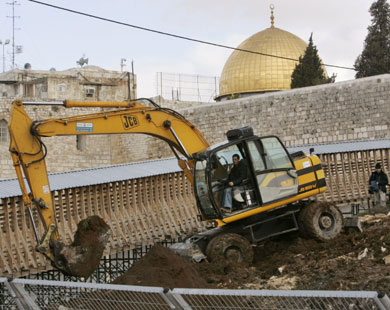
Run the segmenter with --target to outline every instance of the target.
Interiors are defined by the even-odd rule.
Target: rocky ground
[[[266,242],[255,248],[255,258],[253,264],[247,267],[236,265],[204,262],[197,264],[186,261],[167,248],[156,246],[151,249],[148,254],[136,263],[123,275],[113,282],[119,284],[171,287],[246,289],[279,289],[320,290],[362,290],[383,291],[390,295],[390,216],[382,215],[362,217],[363,233],[352,231],[342,233],[337,239],[325,243],[302,238],[297,234]]]

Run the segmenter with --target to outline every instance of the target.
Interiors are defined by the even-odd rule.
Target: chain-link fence
[[[204,76],[187,74],[159,72],[156,75],[156,83],[157,95],[169,100],[178,101],[210,102],[213,102],[214,97],[219,94],[219,77]]]
[[[260,309],[275,310],[304,309],[332,310],[345,309],[388,309],[381,300],[387,296],[379,298],[377,292],[353,291],[349,292],[341,291],[299,291],[277,290],[203,290],[173,289],[172,294],[185,309],[241,309]]]
[[[275,290],[228,290],[206,289],[170,289],[158,287],[146,287],[73,282],[22,279],[8,280],[0,277],[0,295],[1,309],[20,310],[24,309],[43,310],[101,310],[105,309],[164,310],[208,310],[219,309],[230,310],[247,309],[288,310],[293,309],[344,310],[365,309],[369,310],[378,309],[383,310],[390,309],[390,301],[387,295],[375,292],[357,291],[297,291]]]
[[[14,294],[12,290],[9,287],[9,282],[4,278],[0,278],[0,310],[11,309],[17,309],[16,299]]]

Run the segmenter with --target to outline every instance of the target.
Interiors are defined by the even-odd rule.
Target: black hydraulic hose
[[[147,98],[139,98],[134,100],[135,101],[140,101],[144,100],[149,102],[159,110],[164,111],[165,111],[178,117],[184,120],[186,120],[186,119],[183,115],[172,109],[168,108],[161,107],[161,106],[156,103],[156,102],[151,99]]]
[[[142,100],[150,102],[152,105],[156,107],[161,109],[161,106],[156,103],[156,102],[151,99],[147,98],[138,98],[132,101],[144,101]]]
[[[47,155],[47,148],[45,144],[41,140],[37,131],[37,126],[41,123],[37,121],[34,121],[31,126],[30,131],[31,135],[34,136],[35,139],[37,139],[40,146],[39,150],[35,153],[31,153],[23,152],[20,154],[32,156],[38,155],[41,151],[43,151],[43,155],[42,157],[38,159],[27,163],[25,166],[28,167],[32,164],[38,162],[39,162],[45,159]]]
[[[38,141],[40,145],[40,151],[33,155],[36,155],[43,150],[43,156],[40,158],[27,163],[25,166],[28,167],[32,164],[35,163],[39,162],[45,159],[47,155],[47,148],[46,146],[41,140],[38,136],[35,136],[35,137]],[[30,155],[32,154],[25,153],[21,153],[24,154]]]

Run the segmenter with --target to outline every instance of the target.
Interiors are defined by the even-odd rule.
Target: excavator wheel
[[[320,241],[326,241],[331,240],[338,236],[341,231],[343,227],[343,216],[340,210],[335,206],[326,202],[314,202],[305,206],[301,211],[299,215],[298,220],[301,232],[306,236],[314,238]]]
[[[234,263],[240,263],[246,265],[252,264],[254,254],[252,247],[248,240],[242,236],[234,233],[226,233],[218,235],[211,240],[208,244],[206,250],[206,256],[211,262],[216,261],[224,261]]]

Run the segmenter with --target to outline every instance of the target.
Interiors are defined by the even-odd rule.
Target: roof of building
[[[310,153],[310,148],[314,148],[314,154],[329,154],[345,152],[362,151],[366,150],[389,149],[390,147],[390,139],[378,139],[376,140],[354,141],[343,142],[324,144],[316,144],[301,146],[292,147],[288,148],[290,153],[298,151],[303,151],[307,153]]]
[[[133,163],[91,169],[70,171],[69,172],[49,174],[50,190],[58,190],[83,186],[93,185],[139,178],[148,177],[165,174],[177,172],[181,170],[179,167],[175,158],[167,159]],[[0,180],[0,198],[19,196],[21,193],[17,179],[8,179],[4,180]]]
[[[297,62],[291,60],[278,58],[235,50],[232,53],[226,62],[221,75],[220,82],[220,92],[219,97],[233,94],[283,90],[291,89],[291,75]],[[295,35],[287,31],[275,27],[271,27],[253,35],[240,44],[236,49],[248,50],[266,54],[284,57],[293,59],[297,59],[304,54],[307,44],[301,39]]]
[[[49,179],[51,190],[57,190],[92,185],[102,184],[106,183],[159,175],[177,172],[182,170],[178,166],[176,158],[156,160],[119,165],[60,173],[49,174]],[[379,140],[357,141],[334,143],[310,145],[291,147],[287,149],[291,153],[298,151],[310,152],[310,148],[314,148],[314,154],[329,154],[334,153],[358,151],[382,149],[390,149],[390,139]],[[20,196],[21,193],[17,179],[0,180],[0,198]]]
[[[297,36],[287,31],[274,27],[273,5],[271,5],[271,27],[256,33],[241,43],[232,53],[226,62],[221,75],[220,82],[220,93],[216,98],[217,100],[235,94],[247,94],[263,92],[286,90],[291,89],[291,77],[300,56],[304,54],[307,46],[306,42]],[[246,52],[241,50],[256,52],[260,54]],[[323,68],[326,75],[326,69]]]

